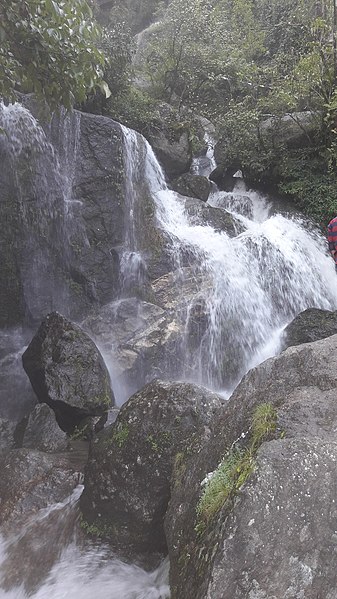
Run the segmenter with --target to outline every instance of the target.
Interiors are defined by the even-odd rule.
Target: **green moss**
[[[92,401],[94,405],[100,406],[104,408],[103,409],[107,411],[111,406],[110,384],[109,381],[108,377],[106,377],[104,383],[104,391],[99,395],[94,397]]]
[[[206,484],[197,506],[197,523],[195,529],[198,535],[203,534],[207,527],[213,520],[216,514],[229,502],[233,499],[238,491],[247,480],[255,468],[255,456],[259,448],[263,442],[275,434],[277,427],[277,414],[275,408],[270,403],[263,403],[256,408],[253,413],[250,439],[246,449],[231,448],[209,480]]]
[[[80,526],[83,531],[89,536],[96,538],[107,538],[113,534],[113,526],[109,524],[100,521],[96,519],[93,523],[89,523],[84,519],[83,514],[80,519]]]
[[[173,479],[175,483],[175,484],[179,484],[186,471],[186,461],[185,454],[181,452],[178,452],[175,457],[174,461],[173,474]]]
[[[116,429],[113,433],[112,437],[112,441],[120,448],[122,448],[127,440],[129,436],[129,428],[127,424],[123,423],[118,423]]]
[[[71,441],[84,440],[90,438],[91,429],[90,424],[88,421],[86,424],[77,426],[75,428],[69,437]]]
[[[155,436],[154,434],[150,434],[146,437],[146,441],[150,446],[153,452],[158,454],[165,450],[172,439],[172,437],[171,433],[167,431],[168,432],[161,432],[159,433]]]

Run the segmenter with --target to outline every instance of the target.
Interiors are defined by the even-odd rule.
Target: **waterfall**
[[[38,323],[42,315],[57,309],[68,315],[72,310],[71,292],[67,270],[73,251],[70,240],[77,229],[76,220],[72,218],[72,185],[76,160],[76,149],[79,131],[79,117],[75,113],[71,115],[61,112],[58,122],[59,152],[57,152],[42,127],[28,109],[17,103],[9,106],[0,105],[0,127],[3,132],[0,136],[0,150],[3,166],[3,175],[6,179],[6,186],[2,191],[2,213],[8,220],[8,231],[3,232],[5,243],[5,253],[3,260],[11,271],[10,285],[14,285],[15,279],[20,279],[21,293],[21,305],[17,310],[22,309],[25,320]],[[6,235],[12,235],[6,244]],[[9,319],[5,317],[5,327]],[[12,271],[19,271],[14,276]]]
[[[145,280],[146,266],[144,259],[139,248],[139,242],[137,231],[140,222],[139,205],[140,188],[142,187],[143,181],[144,146],[141,142],[141,136],[134,131],[122,126],[122,130],[124,138],[124,146],[125,150],[124,157],[125,183],[125,212],[128,216],[126,221],[125,230],[125,235],[120,267],[121,271],[121,286],[123,293],[127,295],[135,291],[142,286]]]
[[[181,335],[174,357],[180,368],[177,377],[198,382],[228,396],[246,371],[278,351],[283,328],[300,312],[309,307],[337,310],[337,279],[332,261],[326,250],[325,239],[310,221],[295,214],[277,211],[271,199],[246,188],[243,179],[237,179],[233,193],[223,192],[214,187],[207,204],[194,200],[201,215],[199,222],[187,209],[187,199],[169,189],[163,172],[151,148],[141,135],[122,126],[124,171],[123,190],[125,221],[120,241],[110,244],[120,254],[121,296],[110,305],[110,294],[104,307],[111,312],[110,329],[128,328],[125,343],[129,358],[134,356],[127,346],[132,334],[137,330],[141,341],[146,327],[137,329],[139,321],[146,322],[148,303],[139,301],[139,288],[151,286],[148,264],[151,247],[144,250],[142,235],[147,226],[144,203],[151,201],[148,212],[158,228],[168,241],[170,259],[166,264],[174,270],[172,295],[186,297],[174,319],[181,325]],[[72,241],[81,241],[80,246],[86,246],[85,232],[76,217],[81,203],[73,193],[77,155],[79,151],[80,116],[62,113],[57,124],[42,128],[26,108],[16,105],[0,107],[0,123],[7,133],[0,140],[0,153],[5,155],[9,189],[14,188],[19,207],[20,227],[23,221],[21,278],[26,308],[33,323],[53,308],[71,316],[69,286],[59,268],[72,260],[80,275],[82,262],[92,260],[92,253],[73,257]],[[136,566],[123,564],[103,545],[94,545],[84,540],[78,528],[77,504],[81,487],[71,497],[32,516],[18,529],[3,530],[0,540],[0,594],[3,599],[60,599],[64,597],[88,599],[165,599],[169,596],[167,560],[156,572],[148,573]],[[27,332],[19,328],[0,332],[0,363],[5,403],[19,394],[14,385],[24,347],[27,343]],[[212,225],[202,218],[204,208],[229,217],[235,234]],[[208,174],[214,166],[213,139],[207,136],[207,164],[194,162],[194,172]],[[105,165],[101,168],[104,185],[116,173]],[[100,233],[101,221],[96,215],[91,228]],[[195,286],[195,294],[185,294],[186,285],[192,281]],[[165,309],[155,305],[158,322],[163,318]],[[116,348],[112,340],[101,336],[113,353]],[[107,325],[104,321],[100,327],[108,337]],[[98,234],[95,238],[99,253],[101,238]],[[27,388],[22,380],[22,393],[26,398]],[[34,170],[34,176],[27,172],[28,163]],[[11,409],[7,406],[9,417],[14,417]]]

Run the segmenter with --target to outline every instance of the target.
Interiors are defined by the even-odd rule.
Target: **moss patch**
[[[265,403],[258,406],[253,413],[250,438],[248,445],[243,449],[234,447],[230,449],[215,471],[207,481],[204,489],[197,506],[197,523],[195,529],[198,535],[203,534],[207,527],[213,520],[216,514],[231,500],[246,481],[254,470],[255,466],[255,456],[262,443],[273,436],[277,429],[277,413],[272,404]]]
[[[122,448],[127,440],[129,436],[129,428],[127,424],[123,423],[118,423],[116,429],[113,434],[112,437],[112,441],[120,448]]]

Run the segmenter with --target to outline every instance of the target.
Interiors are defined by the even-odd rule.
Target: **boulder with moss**
[[[335,550],[335,499],[337,448],[335,433],[337,429],[337,405],[335,399],[337,380],[337,334],[326,339],[289,348],[279,356],[268,360],[248,373],[236,390],[218,420],[212,441],[203,444],[182,470],[175,469],[172,482],[172,496],[165,522],[171,567],[170,573],[172,597],[188,599],[244,599],[256,597],[336,597],[337,575],[331,557]],[[274,431],[254,450],[252,471],[241,461],[234,471],[227,467],[232,451],[245,452],[251,445],[253,420],[257,407],[264,404],[272,406],[277,415]],[[216,473],[222,470],[224,475],[220,499],[212,512],[205,512],[202,503],[207,489]],[[235,489],[228,496],[222,493],[232,475]],[[217,500],[217,486],[210,500]]]
[[[184,455],[193,455],[195,445],[202,439],[211,438],[211,423],[223,407],[223,401],[216,395],[200,387],[185,383],[172,383],[155,380],[129,399],[120,411],[115,424],[101,432],[91,446],[85,477],[85,487],[81,500],[84,529],[105,539],[125,558],[132,559],[142,556],[148,564],[158,554],[165,554],[167,550],[163,522],[170,496],[170,480],[173,467],[178,463],[184,468]]]
[[[102,416],[102,422],[106,421],[107,413],[114,400],[108,372],[102,357],[95,344],[81,328],[72,323],[56,312],[48,315],[42,322],[37,332],[22,357],[24,368],[30,379],[31,383],[40,403],[46,403],[54,410],[58,424],[65,431],[71,433],[77,428],[86,417]]]

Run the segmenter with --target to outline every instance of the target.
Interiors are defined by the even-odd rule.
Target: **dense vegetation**
[[[52,107],[62,104],[69,108],[76,102],[84,101],[87,92],[99,83],[103,74],[104,56],[98,46],[100,31],[93,19],[91,10],[85,0],[0,0],[0,97],[6,100],[14,100],[18,91],[33,92],[44,99]]]
[[[324,224],[337,210],[337,121],[335,0],[118,0],[111,0],[108,10],[100,10],[100,0],[89,1],[102,28],[96,25],[91,10],[85,0],[0,0],[0,97],[9,100],[19,91],[32,91],[45,98],[52,107],[60,103],[68,107],[76,104],[93,111],[109,115],[146,134],[163,126],[163,113],[160,109],[164,102],[172,108],[166,112],[165,126],[173,131],[188,126],[192,142],[199,141],[195,118],[200,115],[208,118],[216,125],[219,137],[223,140],[220,154],[224,169],[239,164],[252,184],[272,186],[293,199],[299,207]],[[294,144],[281,134],[285,114],[290,114],[298,135]],[[155,21],[146,36],[137,33]],[[302,113],[313,115],[309,127]]]
[[[336,149],[336,54],[334,50],[334,0],[187,0],[172,0],[168,4],[152,1],[146,3],[153,20],[155,14],[160,20],[148,35],[144,50],[134,67],[136,80],[141,79],[143,85],[133,85],[131,79],[132,36],[129,40],[130,57],[121,79],[128,80],[121,95],[119,90],[104,108],[107,112],[146,133],[148,126],[159,126],[156,106],[163,101],[173,106],[182,121],[193,121],[193,115],[207,116],[217,127],[219,135],[226,139],[225,161],[228,165],[239,162],[252,183],[272,185],[295,200],[300,207],[323,223],[337,210]],[[285,142],[280,131],[283,116],[291,112],[295,123],[302,132],[302,142],[294,145]],[[119,18],[130,31],[134,28],[136,3],[129,1],[125,11],[117,1],[111,19],[116,23]],[[309,111],[315,116],[315,125],[308,128],[303,124],[300,113]],[[273,134],[266,134],[263,122],[273,116]]]

